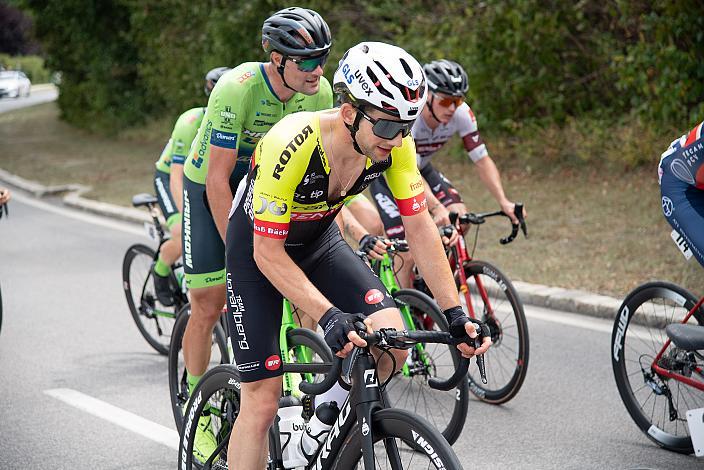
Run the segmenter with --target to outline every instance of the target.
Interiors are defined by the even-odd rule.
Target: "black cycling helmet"
[[[467,93],[469,86],[468,77],[462,66],[455,62],[448,60],[436,60],[424,65],[423,69],[427,79],[430,91],[437,92],[453,96],[463,96]]]
[[[204,89],[206,96],[209,96],[212,90],[217,82],[221,77],[224,74],[231,69],[228,67],[218,67],[211,70],[206,74],[205,79],[205,84]]]
[[[292,7],[278,11],[265,20],[262,29],[262,46],[265,52],[277,51],[285,56],[298,56],[305,57],[326,54],[329,50],[332,44],[331,34],[328,25],[318,13],[312,10],[298,7]]]

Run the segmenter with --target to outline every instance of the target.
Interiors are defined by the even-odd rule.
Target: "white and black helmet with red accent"
[[[365,104],[405,121],[415,120],[420,114],[428,95],[426,79],[421,66],[416,59],[400,47],[380,42],[362,42],[348,50],[341,59],[333,79],[333,90],[357,107]]]

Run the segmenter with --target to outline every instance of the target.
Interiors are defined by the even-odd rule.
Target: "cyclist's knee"
[[[254,382],[241,384],[242,401],[241,414],[244,413],[250,423],[254,425],[259,433],[266,433],[277,413],[281,386],[281,377],[275,377],[277,378],[265,379]]]
[[[204,321],[214,324],[219,318],[226,300],[225,285],[219,285],[203,288],[193,289],[190,291],[191,301],[191,316],[198,321]]]

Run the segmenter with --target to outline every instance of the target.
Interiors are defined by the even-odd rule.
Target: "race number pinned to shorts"
[[[144,225],[145,230],[148,236],[153,240],[158,243],[160,240],[155,225],[151,223],[145,222]]]
[[[704,408],[698,408],[700,409],[688,410],[686,413],[687,421],[694,450],[697,457],[701,457],[704,456]]]
[[[671,237],[687,261],[692,257],[693,254],[686,241],[682,235],[676,230],[671,231]]]

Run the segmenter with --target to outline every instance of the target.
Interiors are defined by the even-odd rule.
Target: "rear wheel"
[[[177,429],[180,429],[183,422],[184,413],[190,397],[187,379],[187,373],[182,348],[182,341],[190,316],[190,304],[186,304],[179,313],[176,322],[168,358],[168,365],[169,387],[173,413]],[[209,369],[221,364],[230,363],[228,351],[227,337],[221,323],[217,322],[214,327],[211,348]]]
[[[152,269],[156,255],[154,249],[142,244],[136,244],[128,248],[123,260],[123,288],[131,314],[141,334],[152,347],[162,355],[168,354],[177,310],[177,306],[163,306],[157,299],[154,287]]]
[[[408,410],[418,414],[440,430],[449,443],[453,444],[461,433],[466,419],[469,397],[468,381],[462,380],[456,388],[449,391],[443,391],[430,388],[428,381],[432,377],[446,378],[452,376],[459,363],[460,355],[455,345],[431,343],[416,346],[410,350],[406,363],[385,387],[385,399],[389,401],[389,406]],[[425,294],[413,289],[402,289],[395,292],[393,296],[403,316],[409,330],[430,330],[447,331],[447,322],[435,301]]]
[[[375,468],[380,470],[393,469],[437,469],[458,470],[462,469],[462,465],[449,444],[439,432],[428,422],[406,410],[396,409],[381,409],[373,414],[372,437],[374,444],[374,454]],[[361,470],[365,468],[361,449],[362,439],[359,426],[354,426],[352,431],[347,437],[332,468],[343,470]]]
[[[661,368],[699,381],[704,380],[701,371],[704,366],[704,357],[680,350],[671,343],[665,348],[668,338],[665,331],[666,324],[681,323],[698,301],[690,292],[674,284],[663,282],[651,282],[638,287],[628,295],[621,306],[613,328],[611,346],[611,358],[614,376],[620,395],[630,415],[640,429],[657,444],[672,451],[688,454],[692,453],[693,449],[686,418],[687,410],[704,407],[704,395],[701,391],[682,382],[659,375],[654,368],[656,356],[663,352],[657,364]],[[687,324],[704,325],[704,315],[699,308],[688,320]]]
[[[482,384],[476,368],[471,368],[468,376],[470,390],[482,401],[493,404],[505,403],[514,397],[519,391],[526,376],[529,357],[529,344],[528,327],[521,301],[510,280],[495,267],[485,262],[474,260],[465,263],[464,271],[467,281],[466,288],[460,284],[459,275],[455,273],[461,303],[466,312],[474,312],[475,318],[486,323],[490,330],[493,344],[485,356],[486,372],[488,383]]]

